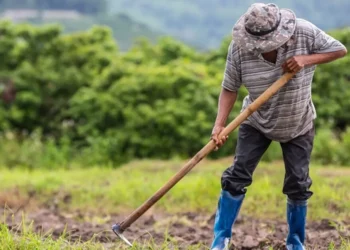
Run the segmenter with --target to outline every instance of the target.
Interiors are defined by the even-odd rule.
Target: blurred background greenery
[[[169,1],[146,0],[20,0],[0,0],[0,9],[2,16],[17,22],[30,22],[34,24],[41,24],[59,22],[67,33],[89,29],[94,25],[107,25],[112,29],[114,38],[118,39],[118,44],[122,51],[130,48],[135,38],[142,36],[154,42],[159,36],[169,35],[201,50],[216,49],[221,43],[223,38],[229,35],[232,26],[254,1],[250,0],[219,0],[215,1],[203,0],[195,0],[189,1],[185,0]],[[323,1],[311,0],[307,1],[299,0],[275,0],[273,2],[284,8],[291,8],[299,17],[308,19],[321,28],[326,30],[347,27],[349,23],[348,12],[350,8],[350,2],[346,0]],[[271,1],[258,1],[268,3]]]
[[[254,1],[232,0],[209,1],[203,0],[183,1],[127,0],[1,0],[0,7],[2,20],[0,24],[0,81],[14,81],[18,91],[16,101],[10,105],[2,104],[0,108],[0,165],[12,167],[46,168],[103,165],[118,166],[132,159],[147,158],[167,159],[192,157],[208,140],[215,118],[231,30],[235,22]],[[324,164],[350,165],[350,98],[350,54],[341,60],[319,67],[315,76],[313,88],[313,99],[318,112],[317,133],[313,155],[315,161]],[[282,7],[292,8],[298,16],[308,19],[334,36],[350,48],[350,18],[347,12],[350,8],[350,2],[345,0],[327,1],[275,0]],[[214,158],[232,155],[236,141],[235,131],[229,141],[220,151],[210,154]],[[265,161],[281,159],[279,144],[274,143],[264,157]],[[239,94],[239,99],[230,117],[234,118],[239,112],[246,90],[242,88]]]

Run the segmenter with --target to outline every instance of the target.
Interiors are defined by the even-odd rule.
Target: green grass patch
[[[136,208],[155,193],[173,175],[183,166],[184,162],[176,161],[165,162],[161,161],[139,161],[128,164],[118,169],[112,169],[103,167],[99,168],[49,171],[50,170],[38,170],[30,171],[1,169],[0,174],[0,200],[5,200],[11,193],[16,192],[18,197],[15,203],[20,203],[21,199],[25,200],[31,195],[38,204],[49,204],[54,200],[59,203],[60,209],[71,211],[77,210],[104,213],[125,213]],[[231,159],[216,161],[203,161],[191,172],[186,176],[153,207],[158,210],[171,213],[184,212],[196,212],[211,213],[215,211],[220,188],[220,179],[222,171],[231,164]],[[313,196],[310,200],[308,217],[312,220],[325,218],[342,220],[350,218],[350,184],[349,179],[350,169],[333,167],[322,168],[312,164],[311,171]],[[258,166],[253,178],[253,184],[248,188],[248,192],[241,211],[242,214],[262,218],[284,219],[286,198],[282,193],[284,173],[284,167],[282,162],[269,163],[262,163]]]
[[[80,242],[74,243],[68,242],[64,234],[58,239],[54,239],[49,235],[42,235],[34,233],[31,227],[24,224],[18,229],[21,229],[21,233],[16,233],[16,229],[9,230],[5,224],[0,224],[0,249],[5,250],[21,249],[32,250],[42,249],[51,250],[71,249],[72,250],[95,249],[105,249],[103,245],[94,243],[89,241],[87,242]]]
[[[111,213],[128,214],[139,206],[150,197],[163,185],[185,164],[181,161],[144,161],[131,162],[118,169],[99,167],[86,169],[60,170],[51,171],[47,170],[0,169],[0,203],[5,204],[12,208],[19,207],[30,200],[36,206],[58,203],[60,211],[74,211],[91,212],[97,214]],[[232,158],[214,161],[204,160],[186,176],[152,208],[160,212],[175,213],[184,212],[211,213],[215,211],[220,190],[220,179],[222,172],[231,164]],[[333,166],[323,167],[312,165],[311,170],[313,196],[310,200],[308,214],[309,220],[329,219],[334,220],[350,220],[350,184],[348,177],[350,173],[350,169]],[[241,210],[241,215],[252,216],[262,219],[284,220],[286,198],[282,193],[284,173],[284,167],[282,162],[260,163],[253,177],[253,183],[248,189],[247,196]],[[49,235],[41,235],[37,233],[29,226],[22,223],[20,230],[13,228],[9,230],[5,224],[0,225],[0,249],[108,249],[112,248],[124,249],[125,245],[117,243],[95,243],[93,238],[88,242],[70,242],[67,234],[55,239]],[[137,241],[132,249],[180,249],[180,244],[165,231],[164,233],[166,240],[160,245],[151,240],[143,242]],[[331,242],[329,249],[336,249],[345,250],[350,249],[350,242],[344,240],[341,248],[336,248]],[[195,245],[188,249],[208,249],[202,245]],[[95,217],[90,220],[98,221],[99,217]]]
[[[176,250],[183,249],[178,241],[169,235],[167,231],[164,232],[164,243],[158,244],[152,239],[133,243],[133,247],[129,247],[122,243],[96,243],[92,237],[91,240],[83,242],[79,241],[72,242],[68,240],[68,235],[62,234],[58,239],[54,239],[51,234],[43,234],[35,233],[31,224],[27,226],[24,222],[16,228],[10,229],[4,224],[0,224],[0,250],[7,250],[18,249],[35,250],[39,249],[56,250],[66,249],[69,250],[99,250],[112,249],[145,250],[154,250],[158,249],[167,250]],[[340,247],[336,247],[334,243],[330,243],[328,250],[350,250],[350,242],[344,239]],[[198,250],[209,249],[208,246],[199,243],[195,245],[189,246],[185,249],[192,250]],[[307,250],[313,250],[315,249],[307,248]],[[273,247],[268,248],[273,250]]]

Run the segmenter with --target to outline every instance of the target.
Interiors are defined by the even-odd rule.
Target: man
[[[245,14],[238,20],[233,29],[233,39],[229,47],[224,77],[218,105],[218,113],[212,133],[212,137],[218,148],[224,144],[227,138],[218,138],[219,133],[224,129],[229,114],[234,105],[239,87],[244,84],[250,94],[244,98],[243,110],[258,97],[275,81],[286,71],[297,73],[287,84],[258,110],[251,115],[239,128],[237,145],[233,164],[224,171],[221,180],[221,191],[214,226],[214,237],[211,248],[216,250],[227,249],[232,233],[231,229],[237,217],[248,187],[252,182],[252,176],[255,169],[262,156],[269,146],[272,140],[280,142],[283,153],[286,174],[284,181],[283,192],[287,197],[286,207],[289,230],[286,240],[287,249],[304,249],[307,202],[313,193],[309,190],[312,183],[309,173],[309,164],[311,152],[313,147],[315,110],[311,96],[311,85],[316,65],[333,61],[346,55],[347,51],[343,45],[308,21],[296,17],[292,11],[287,9],[279,9],[278,5],[257,3],[252,5]]]

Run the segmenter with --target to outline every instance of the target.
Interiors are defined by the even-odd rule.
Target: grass
[[[90,250],[118,249],[141,250],[156,250],[160,249],[165,250],[179,250],[176,240],[175,240],[168,236],[166,232],[167,237],[162,245],[157,245],[152,240],[144,243],[134,243],[133,247],[129,248],[122,245],[106,246],[106,244],[97,244],[92,241],[71,243],[67,241],[64,234],[58,239],[52,239],[51,235],[41,235],[33,232],[32,228],[21,228],[22,230],[21,234],[17,234],[7,228],[4,224],[0,225],[0,250],[12,250],[14,249],[23,250],[21,249],[30,250],[44,249],[49,250],[60,250],[64,249],[71,250]],[[337,248],[331,243],[328,249],[331,250],[350,250],[350,241],[344,241],[341,246]],[[207,249],[207,247],[200,244],[194,246],[190,246],[187,250],[200,250]],[[269,248],[269,250],[273,250],[273,248]]]
[[[0,249],[5,250],[12,250],[16,249],[21,250],[23,249],[28,250],[35,250],[40,249],[53,250],[70,249],[74,250],[93,249],[105,249],[101,244],[96,244],[92,242],[74,243],[69,242],[65,239],[65,235],[63,235],[58,239],[54,239],[49,235],[40,235],[33,232],[32,228],[21,227],[22,232],[19,234],[14,233],[15,230],[10,231],[4,224],[0,224]]]
[[[79,242],[73,243],[66,240],[64,234],[58,239],[54,239],[49,235],[41,235],[33,232],[32,228],[25,228],[21,227],[22,231],[21,234],[17,234],[7,228],[4,224],[0,225],[0,250],[12,250],[16,249],[21,250],[36,250],[40,249],[51,250],[60,250],[64,249],[69,250],[91,250],[118,249],[139,250],[143,249],[152,250],[156,250],[160,249],[165,250],[178,250],[177,242],[169,236],[167,235],[163,244],[158,246],[154,241],[151,240],[142,244],[138,244],[136,243],[130,248],[122,244],[112,246],[112,244],[100,244],[93,242],[93,240],[85,242]],[[206,249],[201,245],[200,244],[186,248],[189,250],[195,250]]]
[[[125,213],[136,208],[157,191],[174,174],[181,168],[184,162],[171,161],[167,162],[157,161],[139,161],[124,166],[120,169],[96,168],[80,170],[60,170],[50,171],[37,170],[31,171],[2,169],[0,176],[0,199],[14,204],[23,202],[31,195],[38,204],[48,204],[55,199],[59,204],[60,208],[69,211],[79,210],[88,212],[111,213]],[[214,212],[220,188],[220,178],[222,171],[230,164],[231,158],[219,161],[206,161],[201,163],[162,198],[153,208],[170,213],[175,213],[184,211],[209,213]],[[337,218],[341,220],[350,218],[350,184],[349,179],[350,169],[344,168],[311,166],[311,176],[313,181],[312,190],[314,194],[309,203],[309,218],[314,220],[325,218]],[[271,164],[261,163],[254,174],[253,184],[249,187],[246,199],[242,208],[242,214],[267,218],[284,219],[284,209],[286,198],[282,193],[284,170],[281,162]]]
[[[0,170],[0,203],[15,208],[29,202],[34,208],[46,204],[57,203],[59,209],[66,212],[79,210],[84,212],[104,214],[127,214],[139,206],[164,184],[181,168],[184,162],[178,161],[145,161],[131,162],[119,169],[100,168],[65,170],[39,170],[29,171],[21,169],[15,169],[11,170],[4,168]],[[232,159],[225,159],[217,161],[204,160],[190,173],[186,176],[156,204],[150,209],[164,213],[195,212],[200,213],[214,213],[220,188],[220,179],[222,171],[230,165]],[[311,165],[311,176],[313,180],[312,190],[314,194],[309,203],[308,217],[310,221],[328,218],[334,220],[350,220],[350,184],[349,180],[350,168],[338,168],[334,166],[324,167]],[[253,184],[249,187],[246,199],[241,210],[241,215],[254,216],[263,219],[285,220],[285,206],[286,198],[282,193],[284,170],[282,162],[269,163],[261,163],[255,172]],[[63,236],[57,240],[53,240],[50,236],[42,236],[34,233],[30,229],[24,230],[19,234],[10,231],[3,224],[0,228],[0,249],[104,249],[105,246],[91,242],[72,244],[67,242]],[[133,249],[157,249],[154,243],[148,242],[141,245],[136,245]],[[176,243],[169,236],[162,249],[176,249]],[[350,243],[344,241],[344,249],[350,249]],[[203,249],[199,245],[192,249]]]

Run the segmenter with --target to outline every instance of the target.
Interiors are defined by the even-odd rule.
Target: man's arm
[[[284,71],[297,72],[306,66],[311,66],[321,64],[328,63],[343,57],[347,54],[347,50],[345,46],[339,41],[322,30],[313,24],[309,22],[307,28],[310,33],[313,34],[309,39],[308,46],[310,53],[309,55],[303,55],[295,56],[287,60],[282,66]]]
[[[344,57],[347,53],[346,47],[345,49],[340,50],[338,51],[321,54],[303,55],[295,56],[287,60],[282,66],[285,71],[293,72],[296,73],[304,67],[307,66],[322,64],[331,62],[340,58]]]
[[[222,82],[222,87],[218,102],[218,110],[217,115],[214,126],[212,131],[211,138],[215,142],[217,146],[216,150],[224,144],[227,138],[218,138],[218,136],[225,126],[228,117],[233,107],[237,97],[237,92],[241,85],[241,79],[240,60],[238,52],[233,40],[232,40],[229,46],[228,51],[225,68],[223,81]]]
[[[222,88],[219,98],[218,105],[218,113],[216,118],[215,125],[218,125],[225,126],[227,119],[233,107],[237,97],[237,92],[235,91],[230,91],[224,88]]]
[[[232,109],[237,98],[237,92],[235,91],[231,91],[227,90],[224,88],[222,88],[219,98],[218,105],[218,112],[213,130],[212,131],[212,137],[211,137],[217,145],[217,146],[216,150],[223,145],[226,141],[227,137],[219,139],[219,135],[224,128],[228,117]]]

